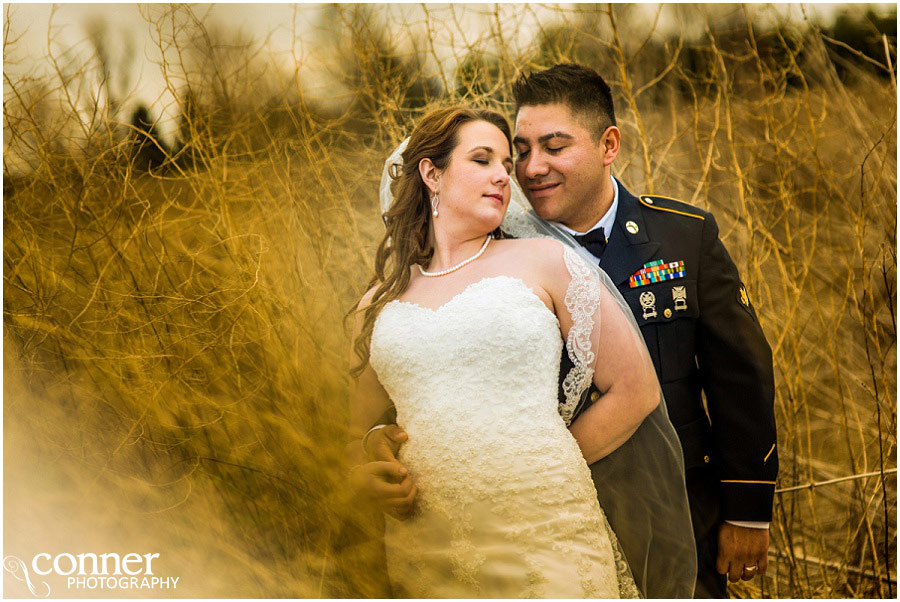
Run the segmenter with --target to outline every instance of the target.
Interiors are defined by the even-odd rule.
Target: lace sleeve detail
[[[560,403],[559,412],[568,427],[570,423],[581,396],[592,382],[595,354],[591,347],[591,334],[594,327],[599,327],[599,316],[594,317],[600,305],[600,283],[585,263],[572,249],[565,247],[564,252],[565,263],[571,277],[565,298],[565,305],[572,318],[572,325],[568,334],[566,347],[573,367],[565,377],[563,383],[565,401]]]

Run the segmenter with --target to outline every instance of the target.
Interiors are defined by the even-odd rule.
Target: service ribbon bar
[[[662,260],[657,260],[645,264],[643,268],[634,273],[629,280],[629,284],[630,288],[634,288],[664,281],[685,277],[685,270],[683,260],[667,263]]]

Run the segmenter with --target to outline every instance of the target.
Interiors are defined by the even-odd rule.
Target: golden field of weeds
[[[152,114],[129,114],[115,91],[118,67],[94,31],[96,54],[87,64],[58,57],[52,76],[4,78],[4,553],[30,559],[37,552],[160,552],[160,572],[181,577],[175,591],[67,590],[64,581],[50,583],[53,596],[331,597],[388,595],[377,543],[378,522],[347,494],[341,459],[347,420],[349,344],[344,318],[371,276],[374,248],[382,233],[376,195],[383,160],[427,108],[451,101],[490,106],[513,118],[509,87],[518,74],[572,59],[599,69],[612,85],[624,144],[613,171],[634,192],[670,195],[716,213],[725,243],[741,271],[774,352],[780,464],[767,576],[730,588],[736,597],[892,597],[896,595],[896,16],[865,15],[832,27],[766,20],[766,7],[680,7],[669,33],[654,35],[661,14],[622,5],[559,8],[523,48],[509,40],[533,10],[528,6],[424,7],[413,25],[383,17],[383,6],[339,5],[320,10],[323,55],[339,88],[330,99],[308,93],[299,72],[267,63],[262,44],[206,24],[191,6],[167,7],[147,19],[164,58],[159,67],[181,114],[175,143],[154,136]],[[447,61],[438,43],[463,11],[479,11],[486,27]],[[25,595],[25,585],[4,575],[6,595]],[[4,29],[4,57],[17,41]]]

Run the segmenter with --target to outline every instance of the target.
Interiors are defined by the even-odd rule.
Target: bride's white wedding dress
[[[414,515],[404,522],[387,517],[385,538],[389,576],[399,595],[415,597],[639,597],[637,590],[599,503],[587,464],[558,411],[557,390],[562,342],[559,321],[523,281],[503,275],[478,280],[435,311],[399,300],[388,303],[377,318],[372,337],[370,363],[396,406],[398,424],[409,433],[409,441],[401,449],[400,460],[409,470],[419,490]]]

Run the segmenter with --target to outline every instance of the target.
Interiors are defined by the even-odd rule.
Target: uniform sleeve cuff
[[[722,480],[720,486],[723,519],[727,521],[771,522],[775,485],[774,481],[736,481]]]

